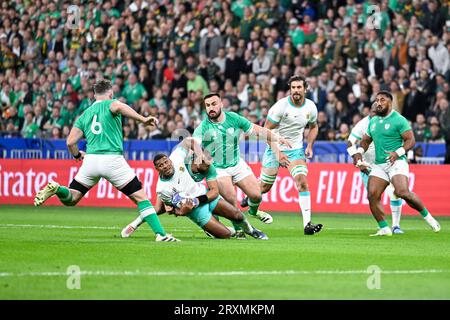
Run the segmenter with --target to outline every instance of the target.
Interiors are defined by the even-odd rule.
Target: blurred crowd
[[[220,92],[226,109],[237,112],[256,123],[263,125],[271,104],[288,94],[287,81],[292,74],[306,75],[309,84],[308,95],[318,106],[319,140],[340,141],[346,140],[353,125],[367,114],[376,92],[389,89],[394,97],[394,108],[410,120],[417,140],[435,143],[443,143],[450,140],[449,82],[450,78],[450,22],[448,1],[390,0],[377,1],[333,0],[308,1],[304,0],[202,0],[198,1],[166,0],[84,1],[15,0],[0,2],[0,93],[1,109],[0,130],[3,137],[29,137],[66,138],[75,119],[93,102],[92,83],[98,78],[105,77],[112,80],[115,96],[142,114],[159,117],[159,127],[144,127],[124,118],[123,129],[125,139],[165,139],[182,129],[192,132],[205,115],[201,105],[203,95],[210,91]]]

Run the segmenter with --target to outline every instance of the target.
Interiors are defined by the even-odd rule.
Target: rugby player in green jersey
[[[384,91],[380,91],[376,96],[376,116],[371,119],[356,154],[353,155],[354,162],[357,167],[363,166],[362,157],[373,140],[375,147],[375,162],[369,175],[368,186],[368,197],[371,211],[379,226],[379,230],[372,236],[391,236],[392,232],[385,218],[385,213],[381,201],[381,196],[390,182],[394,187],[396,196],[405,200],[408,205],[419,212],[427,223],[429,224],[434,232],[440,232],[440,225],[432,216],[428,211],[418,196],[409,190],[408,184],[409,174],[409,168],[405,153],[414,147],[415,143],[414,135],[408,122],[404,117],[392,108],[392,104],[393,98],[390,92]]]
[[[215,93],[210,93],[204,97],[203,101],[205,105],[207,117],[195,130],[193,134],[194,139],[201,144],[203,148],[211,154],[217,171],[220,194],[230,203],[236,207],[238,206],[236,192],[234,186],[235,184],[247,195],[249,208],[248,213],[266,223],[270,223],[274,220],[268,213],[258,210],[260,204],[262,200],[261,191],[257,179],[249,166],[240,156],[239,139],[242,132],[248,135],[255,135],[263,138],[273,149],[275,155],[283,167],[287,167],[289,163],[288,157],[279,150],[278,143],[290,146],[289,142],[285,139],[258,125],[252,123],[245,118],[233,112],[222,111],[223,105],[219,94]]]
[[[55,182],[50,182],[36,194],[34,201],[35,206],[40,206],[51,196],[56,195],[65,206],[75,206],[91,188],[97,184],[100,178],[104,178],[131,199],[138,207],[142,219],[147,222],[156,235],[156,241],[168,242],[179,241],[170,234],[166,234],[152,205],[148,199],[136,174],[126,161],[123,154],[122,115],[147,125],[155,125],[157,120],[153,117],[144,117],[136,112],[130,107],[113,98],[112,86],[110,81],[103,79],[97,81],[94,86],[95,97],[96,101],[77,119],[67,139],[67,145],[70,152],[77,161],[83,161],[81,166],[69,187],[61,186]],[[87,141],[86,153],[78,150],[78,143],[84,136]]]

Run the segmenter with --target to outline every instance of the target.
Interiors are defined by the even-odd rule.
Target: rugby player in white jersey
[[[317,117],[317,108],[313,101],[305,97],[307,86],[306,78],[294,74],[289,81],[290,95],[277,101],[269,110],[268,116],[265,124],[265,128],[269,129],[289,142],[290,146],[284,145],[279,145],[282,154],[288,158],[288,169],[295,182],[299,195],[299,204],[303,218],[304,235],[312,235],[321,231],[323,224],[315,224],[311,222],[311,198],[307,180],[307,175],[308,171],[306,162],[306,158],[312,158],[313,154],[313,144],[318,134]],[[263,159],[262,168],[260,179],[261,192],[266,193],[271,189],[276,179],[280,165],[280,160],[273,151],[273,147],[267,146]],[[303,148],[303,140],[304,130],[307,125],[310,130],[308,136],[307,146],[305,150]],[[242,205],[246,204],[244,199]]]

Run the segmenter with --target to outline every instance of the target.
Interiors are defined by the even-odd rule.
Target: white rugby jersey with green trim
[[[405,132],[412,129],[407,120],[407,119],[393,109],[390,114],[385,117],[375,116],[371,119],[366,133],[371,137],[375,145],[375,156],[376,154],[375,163],[378,164],[382,164],[387,163],[386,157],[388,156],[387,151],[392,152],[403,146],[404,141],[401,135]],[[406,156],[404,155],[399,158],[406,161]]]
[[[240,159],[240,153],[239,142],[242,131],[246,133],[251,133],[253,125],[249,120],[233,112],[227,112],[221,111],[225,113],[225,118],[222,122],[218,123],[213,122],[207,118],[196,128],[193,134],[194,139],[204,147],[212,156],[216,168],[223,169],[237,165]]]
[[[174,168],[174,173],[172,177],[166,179],[159,177],[156,188],[156,192],[162,201],[167,205],[171,205],[174,194],[182,192],[188,194],[192,197],[195,197],[206,194],[206,187],[201,183],[195,182],[185,164],[185,160],[187,152],[184,148],[178,147],[173,151],[169,157],[173,164]]]
[[[348,139],[353,145],[355,144],[357,140],[361,141],[364,134],[366,134],[369,123],[371,118],[370,116],[367,116],[362,119],[354,126]],[[375,163],[375,146],[373,142],[372,142],[363,156],[363,160],[371,164]]]
[[[277,101],[269,110],[267,119],[271,122],[278,125],[275,129],[271,130],[278,134],[289,142],[292,147],[290,148],[284,145],[279,145],[280,150],[290,150],[303,148],[303,140],[304,128],[310,123],[316,123],[317,119],[317,108],[315,104],[312,100],[306,98],[302,106],[298,107],[292,102],[290,96],[288,96]]]

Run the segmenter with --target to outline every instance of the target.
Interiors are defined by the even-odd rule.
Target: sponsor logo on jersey
[[[235,128],[231,127],[226,130],[228,134],[233,134],[235,130],[233,129]]]
[[[306,119],[309,120],[310,120],[311,116],[311,114],[309,111],[306,115]]]

